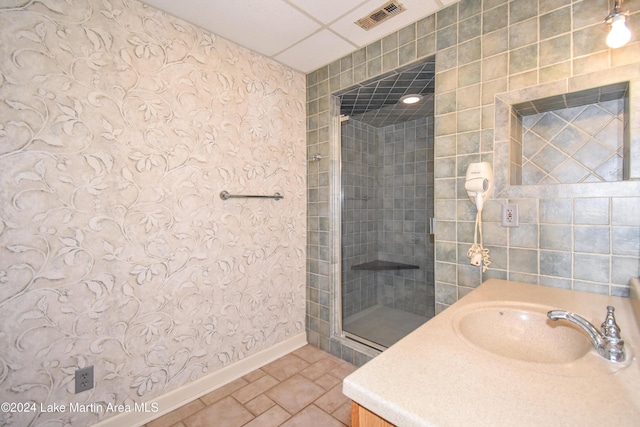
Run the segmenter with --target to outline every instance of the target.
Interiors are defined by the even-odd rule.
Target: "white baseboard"
[[[148,408],[156,407],[158,412],[125,412],[109,418],[100,422],[94,426],[101,427],[141,426],[231,382],[307,344],[305,331],[271,347],[225,367],[204,377],[200,378],[166,394],[160,396],[147,403]]]

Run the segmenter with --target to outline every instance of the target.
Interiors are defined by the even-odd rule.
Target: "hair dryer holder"
[[[465,184],[465,189],[471,201],[475,204],[477,209],[474,236],[474,243],[467,253],[467,257],[469,258],[472,265],[481,267],[483,272],[487,270],[490,263],[489,249],[483,248],[482,225],[481,214],[484,203],[490,198],[493,187],[493,175],[490,164],[486,162],[472,163],[467,168]]]
[[[487,162],[469,164],[466,175],[465,188],[470,199],[476,206],[478,211],[482,211],[483,204],[490,198],[493,187],[493,175],[490,164]]]

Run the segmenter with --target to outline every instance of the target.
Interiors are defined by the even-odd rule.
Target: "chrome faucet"
[[[607,306],[607,314],[600,331],[592,324],[582,317],[574,313],[563,310],[551,310],[546,315],[552,320],[564,319],[573,323],[585,331],[591,340],[594,347],[600,355],[608,360],[615,362],[623,362],[625,359],[624,342],[620,335],[620,329],[616,322],[614,314],[615,307],[611,306]]]

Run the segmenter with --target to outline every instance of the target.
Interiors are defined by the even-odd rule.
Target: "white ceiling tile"
[[[409,9],[367,32],[353,23],[383,5],[387,0],[226,0],[142,0],[143,2],[203,28],[211,32],[264,55],[275,59],[299,71],[307,72],[329,63],[359,48],[377,40],[439,10],[443,6],[459,0],[399,0]]]
[[[355,8],[359,5],[366,2],[368,0],[324,0],[320,1],[316,0],[289,0],[290,2],[325,24],[328,24],[335,20],[350,10]]]
[[[303,72],[307,73],[327,64],[353,51],[354,46],[334,34],[328,30],[322,30],[273,58]]]
[[[145,0],[145,2],[216,33],[241,45],[269,56],[285,49],[297,41],[308,36],[322,26],[283,0],[245,0],[232,2],[220,0],[191,0],[187,2],[171,0]]]
[[[441,7],[433,0],[402,0],[401,2],[407,9],[377,26],[367,31],[359,27],[354,22],[367,15],[381,5],[380,1],[370,1],[342,18],[330,26],[331,29],[360,47],[364,46],[422,18],[434,13]]]

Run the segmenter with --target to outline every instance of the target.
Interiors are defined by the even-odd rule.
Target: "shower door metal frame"
[[[344,201],[344,195],[342,185],[342,145],[340,103],[340,97],[335,94],[330,97],[330,108],[329,147],[331,163],[330,172],[330,219],[332,224],[330,266],[330,288],[331,292],[330,329],[331,339],[340,341],[344,345],[372,357],[387,349],[386,347],[358,335],[343,330],[342,281],[343,274],[342,251],[342,212]],[[429,218],[427,236],[435,234],[435,218]]]

